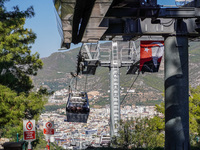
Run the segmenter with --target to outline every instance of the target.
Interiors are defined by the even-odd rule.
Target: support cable
[[[77,76],[76,79],[75,86],[75,90],[77,93]]]
[[[128,92],[132,87],[136,81],[139,76],[140,72],[139,71],[136,77],[130,87],[126,94],[121,102],[121,105],[123,103],[125,99],[129,92]]]
[[[88,74],[86,74],[86,78],[85,87],[84,91],[86,92],[87,88],[87,82]]]
[[[57,12],[55,8],[54,11],[56,18],[57,24],[57,28],[61,38],[65,37],[64,36],[63,33],[61,20],[58,13]]]

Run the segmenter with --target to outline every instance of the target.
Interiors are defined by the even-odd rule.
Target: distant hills
[[[33,77],[33,81],[36,88],[42,86],[46,87],[50,91],[55,91],[60,90],[64,88],[68,88],[71,78],[70,72],[76,71],[76,63],[77,55],[80,49],[78,48],[72,50],[64,52],[58,52],[54,53],[48,57],[42,59],[44,65],[42,70],[38,71],[38,75],[35,77]],[[125,99],[123,104],[127,104],[130,105],[134,104],[141,105],[153,105],[156,103],[160,103],[163,99],[162,95],[164,91],[164,59],[163,59],[158,73],[152,73],[154,74],[149,73],[141,74],[137,80],[134,84],[132,89],[136,89],[134,93],[128,93]],[[109,104],[109,92],[108,94],[109,86],[109,70],[110,69],[106,68],[98,67],[95,76],[90,75],[86,76],[87,75],[81,75],[77,83],[77,88],[82,91],[99,91],[100,95],[98,99],[92,100],[94,104],[98,105],[102,105]],[[200,43],[196,42],[191,42],[189,49],[189,60],[190,64],[189,65],[190,74],[189,81],[191,86],[196,86],[200,84]],[[137,75],[126,75],[126,68],[121,68],[120,70],[121,74],[120,78],[121,90],[121,101],[124,97],[124,96],[129,89],[136,76]],[[85,82],[87,77],[87,83]]]

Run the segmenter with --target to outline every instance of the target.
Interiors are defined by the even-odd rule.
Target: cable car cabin
[[[69,93],[68,101],[66,107],[67,122],[78,122],[87,123],[87,121],[89,114],[90,111],[88,97],[86,92],[75,92],[77,93],[73,92],[75,93]]]

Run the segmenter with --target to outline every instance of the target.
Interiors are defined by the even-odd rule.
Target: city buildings
[[[102,136],[109,136],[110,132],[109,122],[110,118],[110,108],[108,105],[102,108],[90,108],[90,112],[88,120],[88,122],[86,123],[66,122],[66,115],[63,115],[63,112],[65,112],[65,108],[56,110],[57,111],[51,112],[42,113],[38,122],[39,129],[43,130],[43,122],[50,121],[48,120],[54,121],[55,129],[55,134],[51,136],[51,142],[54,142],[66,149],[71,149],[69,148],[80,146],[80,144],[83,146],[89,146],[87,145],[95,146],[99,146],[103,144],[101,138],[102,140]],[[127,106],[121,107],[121,119],[124,120],[141,117],[152,117],[156,114],[154,106],[137,106],[133,105],[131,106]]]

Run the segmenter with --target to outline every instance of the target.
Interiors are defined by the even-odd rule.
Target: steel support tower
[[[117,42],[112,42],[111,60],[110,66],[109,70],[110,68],[110,135],[111,137],[116,136],[117,136],[118,132],[118,126],[120,119],[121,114],[120,113],[120,73],[119,69],[121,66],[119,57],[118,52],[118,47]]]
[[[120,68],[123,67],[128,67],[133,66],[137,63],[139,59],[137,55],[136,47],[134,42],[126,42],[120,41],[119,39],[117,40],[113,40],[110,47],[111,47],[109,55],[107,56],[104,55],[104,58],[108,58],[107,60],[103,60],[101,59],[102,55],[100,55],[99,62],[101,67],[109,67],[110,83],[110,134],[111,138],[118,135],[119,126],[119,122],[121,117],[120,108],[121,103],[120,100]],[[124,46],[123,46],[119,43],[124,43]],[[99,50],[101,54],[101,49],[99,46]]]
[[[84,74],[95,74],[96,68],[98,65],[102,67],[109,67],[110,91],[110,137],[117,136],[118,132],[118,128],[121,114],[120,113],[120,68],[123,67],[129,67],[133,66],[138,63],[139,59],[137,55],[136,47],[134,42],[128,42],[120,41],[119,39],[111,42],[105,47],[101,47],[100,44],[96,45],[97,49],[91,49],[88,47],[96,47],[94,46],[89,46],[86,44],[82,47],[80,55],[81,59],[82,57],[84,58],[84,62],[78,64],[86,64],[86,66],[84,66],[80,67],[85,69],[81,71]]]

